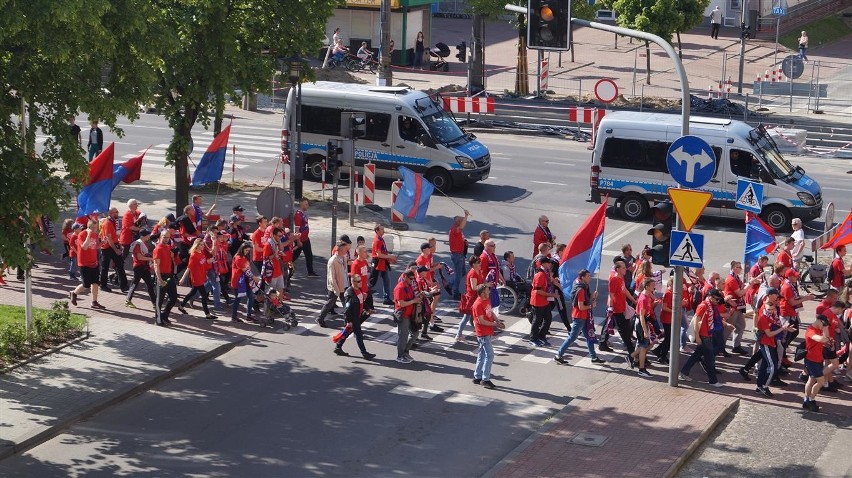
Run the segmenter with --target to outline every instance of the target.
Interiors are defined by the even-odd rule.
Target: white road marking
[[[478,406],[485,406],[491,403],[493,399],[472,395],[459,393],[455,393],[446,399],[446,402],[464,404]]]
[[[415,387],[401,385],[394,388],[388,392],[401,395],[411,396],[419,398],[423,398],[430,399],[442,393],[441,391],[437,390],[433,390]]]
[[[530,181],[530,182],[538,184],[548,185],[563,186],[567,186],[567,184],[561,183],[552,182],[540,181]]]
[[[573,163],[558,162],[554,162],[546,161],[542,163],[545,164],[561,166],[570,166],[572,167],[577,165]]]
[[[513,416],[526,417],[537,415],[542,415],[550,412],[551,408],[541,405],[519,402],[506,403],[507,412]]]

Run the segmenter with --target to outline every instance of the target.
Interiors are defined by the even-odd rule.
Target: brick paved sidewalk
[[[484,476],[489,478],[552,477],[639,477],[646,478],[672,476],[682,464],[736,406],[738,398],[692,389],[670,387],[664,382],[652,381],[617,373],[612,374],[573,399],[565,409]],[[587,434],[606,438],[604,444],[598,447],[576,444],[570,440],[584,441],[580,434]]]

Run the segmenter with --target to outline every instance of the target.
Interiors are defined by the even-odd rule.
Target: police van
[[[738,180],[743,179],[763,183],[764,189],[761,218],[776,230],[790,229],[793,216],[806,221],[820,217],[823,204],[820,185],[801,168],[790,163],[782,154],[763,126],[753,127],[741,121],[703,117],[690,117],[689,134],[700,137],[712,147],[716,160],[716,170],[712,178],[701,190],[711,192],[712,198],[704,213],[725,217],[744,217],[745,211],[735,208]],[[600,122],[593,151],[590,182],[592,202],[600,203],[607,194],[611,204],[615,204],[623,216],[630,220],[641,220],[646,216],[653,201],[666,199],[668,188],[679,187],[669,173],[666,159],[669,146],[681,136],[681,115],[648,112],[614,112],[606,115]]]
[[[489,150],[472,135],[462,130],[451,116],[444,111],[440,102],[424,93],[407,87],[386,87],[330,82],[317,82],[302,85],[301,104],[301,149],[307,178],[319,181],[322,177],[322,165],[325,159],[328,140],[341,139],[341,114],[347,112],[366,112],[366,133],[355,141],[354,161],[357,168],[368,162],[376,163],[376,177],[399,178],[398,167],[404,166],[423,175],[438,188],[445,192],[455,187],[488,179],[491,162]],[[293,142],[296,126],[295,110],[295,89],[290,89],[283,122],[283,136]]]

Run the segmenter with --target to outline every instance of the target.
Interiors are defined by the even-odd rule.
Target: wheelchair
[[[503,285],[498,286],[497,290],[500,300],[500,304],[498,309],[501,314],[511,314],[516,311],[522,316],[527,316],[531,310],[530,301],[531,285],[525,281],[521,282],[507,282]]]

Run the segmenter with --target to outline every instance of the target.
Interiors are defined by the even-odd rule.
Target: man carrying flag
[[[846,267],[844,260],[846,253],[846,245],[852,243],[852,210],[838,228],[836,233],[827,243],[822,246],[822,249],[834,249],[835,255],[830,267],[828,275],[829,282],[831,286],[839,290],[843,288],[845,277],[852,275],[852,267]]]
[[[755,264],[762,255],[771,253],[776,248],[775,235],[774,229],[763,221],[756,215],[746,211],[746,235],[744,253],[744,263],[750,265]]]
[[[77,217],[87,216],[96,212],[105,213],[109,210],[112,188],[114,153],[114,143],[112,143],[104,150],[90,163],[89,172],[89,178],[86,184],[81,190],[78,196],[78,208]]]
[[[216,136],[209,146],[199,162],[193,175],[191,183],[192,187],[197,187],[206,184],[219,181],[221,179],[227,150],[228,140],[230,132],[231,124],[230,124]]]
[[[412,218],[419,223],[423,222],[428,208],[430,199],[435,187],[421,175],[416,173],[405,167],[401,166],[399,170],[403,183],[393,207],[407,218]]]

